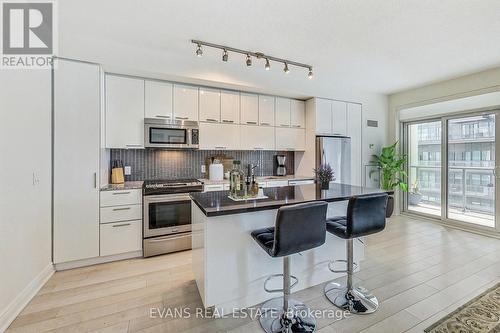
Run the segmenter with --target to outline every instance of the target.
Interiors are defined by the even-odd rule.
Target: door
[[[332,101],[332,135],[346,136],[347,130],[347,103],[338,101]]]
[[[146,80],[145,83],[145,118],[151,118],[172,119],[172,110],[173,106],[172,91],[173,87],[171,83],[158,81]]]
[[[496,121],[497,113],[485,113],[470,116],[447,118],[447,140],[446,144],[447,158],[447,201],[446,214],[448,219],[478,226],[493,228],[495,227],[496,190],[498,178],[496,164],[498,149],[496,149],[496,134],[498,125]]]
[[[185,120],[198,121],[198,88],[193,86],[175,84],[173,91],[173,114],[175,120]]]
[[[241,150],[275,150],[275,127],[259,126],[245,125],[241,125]]]
[[[275,97],[269,96],[259,95],[259,124],[262,126],[274,126],[275,122]]]
[[[277,127],[275,128],[276,136],[276,150],[305,151],[305,129],[289,128],[285,128]]]
[[[258,96],[254,94],[241,93],[241,119],[240,123],[242,124],[257,125],[259,120],[259,107]]]
[[[328,135],[332,135],[332,114],[331,101],[326,99],[315,98],[316,110],[316,134],[321,135],[321,134]]]
[[[226,91],[222,90],[221,93],[221,123],[231,123],[238,124],[240,121],[240,93],[233,91]]]
[[[290,121],[291,127],[300,128],[305,128],[305,105],[304,101],[296,100],[291,100]]]
[[[220,122],[221,106],[221,97],[220,90],[207,88],[199,88],[199,120],[209,122]]]
[[[144,80],[127,77],[111,75],[106,75],[106,148],[144,148]]]
[[[53,149],[54,185],[53,193],[54,215],[54,262],[58,263],[95,257],[99,256],[99,190],[98,186],[100,121],[100,66],[73,61],[57,60],[57,68],[54,72],[54,145]]]
[[[199,149],[206,150],[236,150],[240,149],[240,134],[239,125],[235,124],[199,123]]]
[[[290,125],[290,118],[291,100],[287,98],[276,97],[276,126],[279,127],[289,127]]]

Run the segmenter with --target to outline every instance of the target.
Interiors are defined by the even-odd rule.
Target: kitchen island
[[[282,273],[282,259],[269,257],[252,238],[250,234],[253,230],[265,227],[274,226],[277,209],[282,206],[315,201],[328,201],[328,216],[345,215],[346,201],[352,197],[380,193],[382,190],[332,183],[329,190],[321,190],[317,184],[290,186],[264,189],[264,194],[268,199],[237,201],[228,198],[228,191],[221,191],[190,194],[192,201],[192,260],[193,270],[201,298],[206,308],[213,307],[220,313],[231,313],[237,309],[249,307],[280,295],[266,293],[263,288],[265,279],[270,275]],[[291,273],[300,280],[292,292],[307,288],[346,275],[343,273],[332,273],[328,268],[328,264],[331,260],[346,259],[345,240],[338,238],[327,233],[325,245],[291,257]],[[361,242],[354,242],[354,261],[358,262],[364,258],[364,251]],[[277,278],[275,288],[281,287],[281,280]]]

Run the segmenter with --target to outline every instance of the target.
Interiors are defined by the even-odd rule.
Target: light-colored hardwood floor
[[[363,316],[351,316],[342,319],[328,318],[318,318],[318,332],[421,332],[428,326],[496,283],[500,281],[500,240],[444,227],[427,221],[393,216],[384,232],[366,238],[366,258],[361,264],[361,269],[356,275],[356,281],[374,292],[381,303],[378,312]],[[191,270],[191,254],[187,251],[148,259],[134,259],[59,272],[54,275],[11,325],[7,332],[211,332],[261,332],[258,321],[248,319],[218,319],[196,318],[193,313],[192,318],[151,318],[150,311],[156,308],[194,308],[202,306]],[[314,309],[334,309],[323,295],[323,284],[295,293],[293,297],[304,302]]]

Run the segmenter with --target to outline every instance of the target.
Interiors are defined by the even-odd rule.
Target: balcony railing
[[[458,175],[452,183],[448,182],[448,202],[450,207],[463,212],[472,212],[494,214],[494,200],[495,196],[494,183],[495,179],[494,174],[494,167],[486,166],[449,166],[449,179],[451,174]],[[422,195],[422,203],[429,205],[439,206],[441,187],[440,183],[441,177],[441,166],[429,165],[410,165],[410,182],[417,180],[419,184],[419,191]],[[437,173],[435,179],[438,181],[428,181],[424,179],[419,179],[421,170],[431,170]],[[480,175],[479,184],[474,184],[466,182],[472,174]],[[483,184],[481,177],[487,175],[490,182],[487,184]],[[438,202],[434,200],[426,200],[426,198],[436,198]]]

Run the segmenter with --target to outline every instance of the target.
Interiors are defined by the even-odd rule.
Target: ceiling
[[[297,96],[349,97],[354,92],[367,92],[387,94],[495,67],[500,66],[500,0],[334,0],[309,1],[287,0],[199,0],[148,0],[65,0],[58,2],[59,55],[103,63],[111,70],[135,71],[163,77],[179,77],[208,82],[216,81],[227,85]],[[243,55],[230,54],[228,63],[221,62],[221,51],[205,49],[204,56],[199,58],[194,55],[195,46],[189,42],[192,38],[255,51],[314,65],[314,79],[307,80],[307,69],[291,67],[290,74],[284,74],[282,64],[271,63],[271,71],[264,71],[264,62],[254,61],[252,68],[246,68]]]

